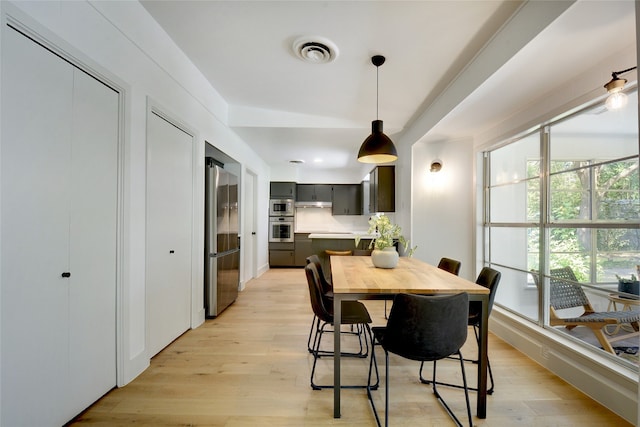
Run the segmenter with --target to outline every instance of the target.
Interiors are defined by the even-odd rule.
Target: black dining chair
[[[377,364],[375,357],[375,346],[380,345],[385,353],[385,426],[388,426],[389,414],[389,352],[408,359],[422,362],[433,361],[433,378],[436,379],[436,361],[455,355],[459,360],[465,392],[467,415],[471,427],[472,419],[463,359],[460,349],[467,340],[469,301],[467,293],[434,296],[403,294],[396,294],[386,327],[373,327],[374,345],[371,355],[369,373],[369,385],[371,381],[373,369]],[[434,380],[432,389],[436,397],[459,427],[463,426],[438,391]],[[381,425],[379,415],[371,392],[372,388],[368,388],[367,391],[377,424]]]
[[[316,267],[323,292],[326,298],[332,300],[333,296],[333,289],[332,285],[326,278],[323,272],[322,266],[319,256],[314,254],[306,258],[306,264],[313,263]],[[308,339],[308,350],[311,354],[313,350],[311,343],[314,337],[314,333],[319,327],[320,321],[314,313]]]
[[[311,387],[315,390],[325,388],[333,388],[333,385],[317,385],[314,380],[315,372],[318,359],[324,356],[333,356],[333,351],[320,350],[323,335],[327,332],[334,332],[327,327],[333,326],[333,301],[327,298],[322,287],[318,270],[313,262],[304,266],[307,279],[312,309],[318,321],[312,346],[312,352],[314,359],[310,380]],[[341,325],[357,325],[357,333],[346,332],[349,334],[357,336],[360,348],[359,352],[340,352],[341,357],[355,357],[364,358],[368,356],[369,348],[369,343],[373,343],[372,333],[369,325],[372,321],[367,309],[360,301],[343,301],[341,307],[342,312]],[[343,388],[364,388],[368,385],[360,385],[358,386],[343,386]]]
[[[492,314],[491,313],[498,285],[501,277],[501,273],[494,269],[484,266],[476,280],[476,284],[481,285],[489,289],[488,315]],[[478,359],[464,359],[466,362],[479,363],[480,352],[479,345],[480,338],[479,331],[481,319],[482,303],[479,301],[470,301],[469,306],[469,312],[468,325],[473,327],[476,340],[478,344]],[[490,386],[487,390],[487,394],[492,394],[494,390],[494,382],[490,362],[487,355],[487,367],[489,375]],[[419,376],[422,383],[429,384],[434,381],[424,378],[422,374],[423,364],[421,364]],[[439,382],[438,384],[452,387],[463,388],[458,384],[452,384]],[[477,391],[477,388],[469,387],[468,390]]]
[[[458,275],[461,267],[461,262],[450,258],[442,257],[439,262],[437,268],[444,270],[455,275]],[[387,302],[385,299],[384,307],[385,319],[387,318]]]
[[[458,275],[461,267],[461,262],[450,258],[442,257],[439,262],[438,267],[437,265],[438,268],[449,272],[455,275]]]

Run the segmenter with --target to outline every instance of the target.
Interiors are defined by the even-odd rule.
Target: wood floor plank
[[[127,386],[113,390],[77,417],[70,426],[191,426],[250,427],[259,426],[296,427],[334,426],[367,427],[376,425],[364,389],[344,390],[342,394],[342,419],[333,419],[333,390],[314,391],[310,388],[309,379],[313,359],[307,350],[307,338],[312,317],[304,271],[300,269],[271,269],[262,276],[249,282],[237,301],[217,318],[207,320],[204,325],[183,335],[152,359],[150,367]],[[487,418],[482,420],[474,416],[474,426],[511,427],[528,426],[632,426],[627,422],[549,372],[490,333],[489,348],[496,385],[495,394],[488,396]],[[419,383],[417,379],[419,364],[392,356],[390,421],[393,426],[442,426],[454,425],[433,395],[430,387]],[[368,359],[343,358],[344,383],[365,383]],[[441,391],[454,410],[464,418],[464,397],[460,390],[440,387]],[[438,366],[438,378],[450,381],[462,381],[456,362],[440,362]],[[332,382],[333,360],[327,357],[318,362],[318,381]],[[384,323],[384,303],[380,301],[365,301],[376,326]],[[463,348],[465,356],[473,357],[478,348],[471,338]],[[375,391],[377,404],[383,409],[384,390]],[[475,365],[467,364],[467,375],[475,383]],[[473,408],[475,413],[475,393],[471,393]],[[330,334],[327,338],[329,346],[334,336]]]

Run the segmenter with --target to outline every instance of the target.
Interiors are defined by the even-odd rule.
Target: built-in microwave
[[[269,216],[294,216],[294,199],[271,199],[269,203]]]
[[[294,242],[294,221],[293,217],[273,217],[269,219],[269,242]]]

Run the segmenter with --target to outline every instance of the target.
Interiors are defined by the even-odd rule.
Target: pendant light
[[[371,135],[367,137],[360,147],[358,155],[358,161],[365,163],[387,163],[397,160],[397,151],[391,139],[383,133],[383,121],[378,119],[378,73],[379,67],[385,63],[385,57],[380,55],[376,55],[371,58],[371,61],[376,68],[376,120],[372,121],[372,131]]]

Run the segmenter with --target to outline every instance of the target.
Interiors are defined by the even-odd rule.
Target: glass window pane
[[[591,214],[590,168],[585,168],[551,175],[550,180],[550,220],[554,222],[585,220],[590,220]],[[553,163],[557,165],[558,161]]]
[[[638,154],[638,129],[637,92],[629,93],[629,103],[624,109],[613,111],[608,110],[601,104],[561,122],[552,125],[550,131],[550,155],[551,161],[560,160],[570,160],[565,164],[557,163],[564,168],[570,168],[572,162],[597,160],[601,161],[621,158]]]
[[[496,294],[494,302],[517,313],[522,316],[537,322],[539,317],[538,314],[538,292],[530,274],[519,271],[501,267],[500,266],[501,278]]]
[[[591,236],[593,230],[581,228],[550,228],[549,233],[549,264],[551,269],[568,266],[572,268],[579,282],[591,282],[591,266],[590,262],[591,258],[590,252],[592,244]]]
[[[595,208],[596,216],[598,220],[630,220],[637,221],[640,217],[640,181],[638,173],[638,160],[630,160],[601,165],[595,168],[594,171],[596,177]]]
[[[532,247],[538,247],[537,242],[530,244],[528,239],[537,237],[537,232],[532,232],[538,229],[527,228],[505,227],[493,227],[489,229],[491,262],[510,266],[527,271],[530,269],[531,261],[537,263],[537,259],[530,261],[528,248]],[[537,257],[537,252],[532,257]]]
[[[540,172],[540,134],[536,132],[502,148],[492,151],[490,155],[491,165],[491,169],[490,185],[493,186],[512,182],[516,182],[524,179],[539,176]]]
[[[617,279],[616,275],[626,278],[631,278],[632,274],[638,275],[637,266],[640,266],[640,229],[599,229],[597,232],[597,282],[604,283],[616,283]]]
[[[514,184],[510,184],[492,188],[490,194],[490,222],[511,222],[522,223],[528,221],[528,209],[529,199],[533,199],[533,203],[538,203],[535,197],[530,197],[528,192],[527,181]]]

